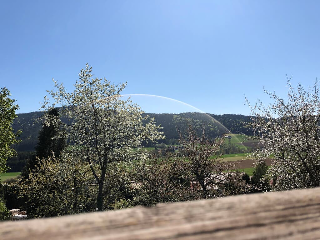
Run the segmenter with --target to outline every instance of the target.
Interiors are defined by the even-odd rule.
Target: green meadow
[[[21,173],[22,172],[6,172],[8,173],[4,173],[0,175],[1,182],[2,181],[4,181],[11,178],[15,178],[19,176]]]

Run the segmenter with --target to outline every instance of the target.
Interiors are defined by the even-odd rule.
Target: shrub
[[[7,209],[3,200],[0,197],[0,221],[7,220],[11,219],[10,218],[10,213]]]
[[[29,173],[29,178],[20,183],[22,187],[21,193],[26,199],[26,209],[28,214],[28,218],[45,217],[62,216],[60,215],[72,214],[90,211],[94,211],[96,207],[94,194],[95,194],[94,188],[95,189],[94,183],[89,167],[85,165],[77,158],[65,153],[63,153],[61,159],[52,158],[42,159],[33,171]]]

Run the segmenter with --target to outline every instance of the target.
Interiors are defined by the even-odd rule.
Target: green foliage
[[[259,185],[260,184],[260,180],[262,180],[262,179],[267,172],[268,168],[267,163],[266,165],[265,161],[261,161],[256,164],[255,169],[253,172],[252,179],[251,179],[253,184],[255,185]]]
[[[42,217],[50,217],[91,211],[95,210],[96,205],[95,200],[96,189],[93,177],[89,166],[85,164],[78,158],[69,153],[63,153],[60,159],[52,157],[47,159],[43,159],[29,175],[29,178],[20,183],[22,187],[20,194],[26,198],[26,208],[29,218]]]
[[[269,179],[266,175],[269,167],[267,165],[265,161],[262,160],[257,162],[251,179],[251,183],[253,188],[252,192],[261,192],[268,191],[270,190],[270,186]]]
[[[10,214],[6,206],[4,200],[3,202],[4,192],[3,186],[0,182],[0,221],[7,220],[10,218]]]
[[[0,197],[0,221],[7,220],[11,219],[10,218],[10,213],[6,207],[2,199]]]
[[[114,209],[119,209],[132,206],[134,204],[133,200],[136,194],[136,190],[132,186],[132,171],[133,167],[131,163],[124,163],[114,162],[108,166],[106,173],[106,180],[104,190],[103,192],[105,209],[113,210]]]
[[[15,113],[18,108],[18,105],[15,105],[15,100],[9,98],[10,94],[9,90],[6,88],[1,88],[0,93],[0,173],[6,171],[6,162],[8,158],[13,156],[17,153],[15,151],[12,147],[11,148],[12,144],[19,142],[16,139],[17,135],[13,131],[12,125],[13,121],[16,117]]]
[[[178,158],[171,161],[166,160],[160,161],[157,159],[150,159],[148,163],[144,162],[136,165],[133,172],[133,187],[137,192],[134,199],[134,205],[138,205],[151,206],[157,204],[157,203],[183,201],[194,199],[199,199],[200,197],[197,193],[190,188],[191,177],[188,168],[189,164],[186,162]]]

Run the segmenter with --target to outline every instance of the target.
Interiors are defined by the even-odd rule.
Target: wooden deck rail
[[[46,240],[57,239],[88,239],[92,240],[103,239],[320,239],[320,188],[297,190],[291,191],[245,195],[208,200],[163,204],[150,208],[137,207],[123,210],[91,213],[54,218],[30,220],[15,222],[0,222],[0,239],[42,239]]]

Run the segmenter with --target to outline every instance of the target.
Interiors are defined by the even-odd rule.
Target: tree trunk
[[[98,188],[97,203],[97,210],[99,211],[103,211],[103,181],[100,180],[98,183]]]
[[[205,180],[201,178],[202,179],[198,179],[198,181],[200,185],[202,188],[202,198],[205,199],[207,198],[207,186],[206,188]]]
[[[106,175],[107,166],[106,165],[106,159],[103,165],[101,170],[101,174],[100,178],[98,182],[98,188],[97,203],[97,207],[98,211],[103,211],[103,189],[105,181]]]

